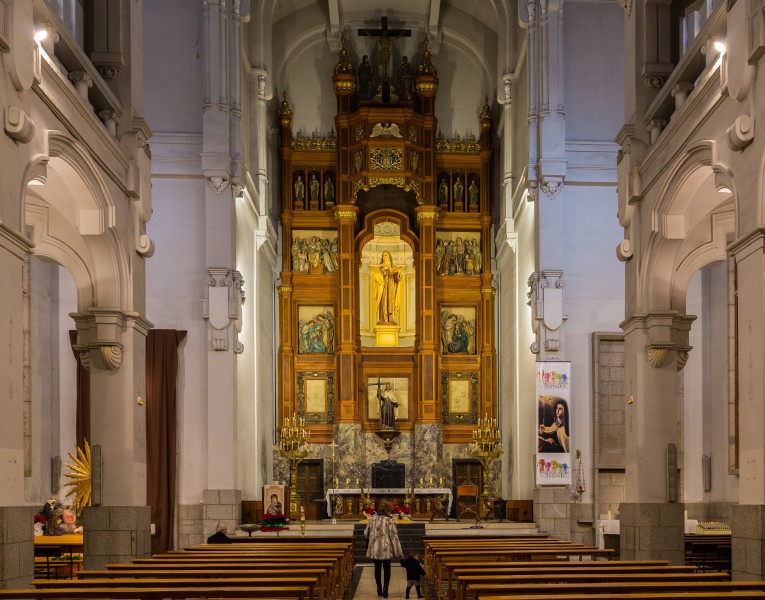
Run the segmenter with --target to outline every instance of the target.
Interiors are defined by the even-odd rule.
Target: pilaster
[[[437,422],[440,413],[437,395],[438,370],[437,353],[437,336],[439,319],[436,313],[436,282],[435,255],[436,221],[440,210],[432,206],[417,206],[416,212],[420,236],[420,247],[415,259],[417,263],[416,269],[421,281],[417,288],[418,297],[416,303],[417,309],[418,329],[420,333],[417,351],[417,366],[419,374],[419,398],[417,420],[422,423]]]
[[[679,503],[646,503],[621,503],[620,508],[620,560],[667,559],[674,565],[684,565],[684,506]]]
[[[356,395],[357,386],[356,377],[356,333],[355,328],[358,297],[354,246],[355,242],[355,225],[358,215],[358,207],[345,204],[334,207],[334,214],[338,224],[338,246],[339,318],[336,318],[336,339],[337,375],[336,398],[338,404],[336,415],[337,422],[346,422],[358,419],[358,406]]]
[[[30,525],[33,521],[33,516],[36,511],[35,507],[21,506],[1,506],[0,511],[0,589],[16,589],[29,587],[34,574],[34,553],[33,530]]]
[[[131,558],[148,558],[151,553],[151,537],[150,533],[151,509],[147,506],[123,506],[114,505],[86,507],[83,512],[84,542],[84,568],[90,570],[104,569],[106,564],[130,562]]]

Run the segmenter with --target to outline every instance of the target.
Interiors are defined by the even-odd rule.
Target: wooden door
[[[324,511],[319,510],[321,503],[315,501],[324,499],[323,478],[323,460],[319,459],[308,459],[301,462],[298,466],[298,477],[297,490],[304,508],[307,520],[318,520]]]
[[[469,484],[474,484],[478,486],[479,495],[482,489],[483,481],[483,473],[481,465],[479,461],[472,459],[453,459],[453,485],[452,492],[455,501],[452,504],[451,516],[456,518],[457,492],[457,486]]]

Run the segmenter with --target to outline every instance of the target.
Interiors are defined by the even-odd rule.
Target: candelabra
[[[503,454],[503,449],[500,440],[500,432],[495,418],[489,418],[487,414],[483,419],[478,418],[478,429],[474,429],[472,433],[472,441],[470,447],[470,452],[474,458],[480,461],[483,471],[483,483],[481,495],[484,499],[490,497],[489,486],[489,470],[492,462]]]
[[[310,432],[305,429],[304,424],[304,418],[293,414],[292,418],[286,417],[284,419],[283,425],[279,430],[279,440],[275,447],[283,457],[290,461],[290,500],[291,510],[296,510],[300,503],[300,498],[297,491],[297,472],[298,464],[309,454],[305,447],[310,437]]]

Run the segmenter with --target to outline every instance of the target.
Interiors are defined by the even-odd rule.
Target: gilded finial
[[[338,54],[338,61],[334,68],[334,74],[354,74],[354,69],[349,60],[349,52],[346,47],[344,34],[342,34],[340,39],[341,45]]]
[[[490,120],[490,109],[488,100],[488,96],[485,96],[484,106],[483,107],[480,116],[480,121],[485,121]]]
[[[429,37],[426,33],[423,43],[422,58],[417,70],[417,75],[424,75],[437,76],[437,70],[431,61],[432,55],[429,49]]]
[[[287,94],[286,89],[283,93],[283,99],[280,105],[279,112],[279,116],[281,121],[283,125],[289,125],[292,119],[293,113],[289,104],[287,100]]]

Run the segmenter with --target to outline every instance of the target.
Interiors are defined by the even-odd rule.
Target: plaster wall
[[[710,383],[711,372],[705,375],[705,360],[710,352],[704,339],[704,331],[708,329],[709,292],[705,284],[705,270],[700,270],[694,275],[689,284],[686,296],[686,314],[697,316],[697,320],[693,322],[690,337],[693,348],[682,372],[683,384],[683,415],[682,472],[682,498],[684,502],[700,502],[704,498],[702,466],[702,455],[707,453],[704,448],[709,446],[708,426],[704,421],[709,415],[709,393],[703,391]]]
[[[71,462],[68,456],[69,451],[76,455],[76,442],[77,370],[77,360],[72,351],[69,335],[69,331],[75,329],[75,324],[68,313],[76,312],[77,302],[77,293],[74,281],[68,271],[62,267],[58,267],[55,275],[57,279],[58,293],[58,301],[56,305],[58,328],[58,349],[59,357],[58,380],[54,385],[58,385],[59,417],[58,427],[60,443],[60,455],[62,459],[62,465],[59,481],[59,489],[63,491],[65,483],[69,481],[64,474],[70,470],[63,465],[64,461]]]
[[[143,49],[144,61],[143,68],[146,117],[151,127],[157,130],[176,132],[197,132],[201,130],[201,122],[204,91],[202,33],[202,3],[185,0],[164,0],[143,2]]]
[[[25,502],[42,505],[51,493],[51,458],[59,454],[59,442],[58,415],[59,411],[58,390],[52,383],[58,380],[59,349],[56,337],[58,332],[57,291],[58,283],[57,268],[54,264],[32,257],[30,261],[29,274],[30,298],[30,353],[31,375],[29,384],[31,400],[29,423],[32,429],[31,466],[31,477],[25,478]]]
[[[564,97],[566,117],[566,137],[570,140],[613,140],[623,120],[623,92],[621,83],[624,64],[624,10],[616,3],[590,3],[575,1],[566,3],[564,19]]]
[[[206,484],[204,476],[208,450],[207,429],[205,425],[207,377],[207,326],[201,314],[206,268],[204,257],[205,224],[204,219],[204,184],[202,178],[191,178],[176,171],[176,177],[153,177],[154,215],[147,228],[150,236],[158,241],[155,254],[147,263],[147,287],[152,291],[147,299],[148,317],[156,328],[187,330],[188,334],[180,352],[178,401],[179,479],[179,503],[188,504],[201,501]],[[177,149],[167,147],[164,154],[157,143],[158,162],[153,163],[155,168],[168,166],[168,153]],[[185,165],[181,159],[179,169]]]
[[[563,210],[563,219],[566,225],[562,232],[565,260],[563,266],[568,306],[568,319],[563,327],[564,339],[561,357],[572,362],[572,402],[571,445],[572,453],[579,448],[583,453],[582,461],[587,470],[592,464],[591,397],[592,393],[591,332],[596,331],[611,331],[617,329],[622,315],[623,289],[619,282],[623,267],[616,257],[614,249],[622,238],[622,230],[613,218],[616,208],[616,194],[613,186],[573,186],[567,186]],[[587,502],[591,489],[583,500]]]

